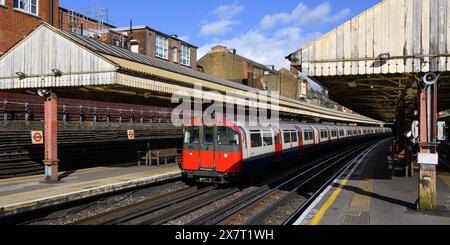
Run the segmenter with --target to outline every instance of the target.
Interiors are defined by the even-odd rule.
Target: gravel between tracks
[[[119,208],[123,207],[152,198],[156,197],[163,194],[179,190],[188,187],[187,185],[179,181],[180,182],[169,183],[158,186],[154,186],[125,193],[116,196],[106,197],[94,202],[83,204],[79,206],[66,209],[54,212],[43,218],[25,223],[32,225],[64,225],[96,215],[110,211]]]

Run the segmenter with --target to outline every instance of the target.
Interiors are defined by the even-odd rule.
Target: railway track
[[[318,181],[318,179],[334,180],[334,175],[341,172],[345,167],[353,163],[355,158],[351,158],[367,148],[372,144],[363,144],[365,145],[350,148],[327,159],[314,162],[309,168],[301,170],[290,175],[279,179],[267,185],[261,187],[248,194],[237,199],[225,207],[213,211],[190,222],[189,225],[212,225],[257,224],[273,224],[267,221],[270,217],[279,208],[290,202],[293,198],[298,197],[298,193],[301,189]],[[283,222],[282,224],[288,224],[301,212],[302,208],[314,199],[315,194],[308,198],[303,198],[301,208],[294,210],[292,214],[285,219],[288,223]],[[345,162],[344,167],[341,167],[343,162]]]
[[[213,186],[199,187],[195,186],[168,193],[127,206],[71,223],[71,225],[161,225],[185,216],[243,190],[249,186],[259,186],[248,193],[244,194],[221,207],[194,219],[186,224],[191,225],[219,225],[242,224],[272,224],[269,219],[279,209],[287,204],[293,199],[298,198],[301,189],[311,190],[310,195],[306,195],[296,207],[301,207],[290,211],[280,224],[289,224],[295,220],[322,189],[348,166],[360,157],[359,153],[367,151],[373,143],[346,148],[337,154],[332,153],[318,160],[310,162],[287,173],[280,172],[272,180],[261,183],[264,178],[260,178],[245,187],[232,187],[223,189]]]

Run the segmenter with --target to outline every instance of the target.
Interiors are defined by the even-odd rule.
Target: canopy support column
[[[45,160],[43,161],[45,166],[45,180],[51,182],[58,182],[59,179],[58,174],[58,166],[59,160],[58,160],[57,137],[58,130],[57,111],[57,97],[55,94],[51,93],[52,94],[45,98],[44,107],[44,115],[45,133]]]

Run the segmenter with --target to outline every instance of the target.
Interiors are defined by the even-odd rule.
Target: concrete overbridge
[[[323,36],[286,57],[292,62],[292,66],[329,90],[332,99],[357,112],[376,119],[388,122],[395,122],[397,127],[397,142],[394,151],[394,157],[405,158],[406,145],[411,144],[404,134],[410,130],[412,121],[420,119],[420,135],[415,135],[415,130],[411,130],[416,141],[420,141],[419,162],[421,166],[421,193],[421,200],[433,198],[433,194],[424,193],[428,191],[434,192],[434,184],[427,184],[434,181],[434,165],[438,164],[436,148],[437,113],[450,108],[450,3],[446,0],[383,0],[378,4],[339,26]],[[431,207],[432,205],[421,203],[421,206]],[[426,160],[422,156],[432,157]]]

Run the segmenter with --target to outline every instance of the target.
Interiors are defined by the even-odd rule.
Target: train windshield
[[[227,145],[238,146],[239,144],[239,133],[230,128],[226,127],[218,127],[217,133],[218,139],[218,145]]]
[[[198,144],[199,142],[199,127],[195,126],[194,127],[190,127],[185,130],[185,136],[184,143],[189,144]]]

